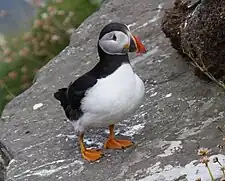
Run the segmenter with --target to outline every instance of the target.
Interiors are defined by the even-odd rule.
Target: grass
[[[74,29],[80,25],[86,18],[99,8],[100,4],[100,1],[79,0],[49,0],[46,5],[37,4],[38,10],[35,18],[32,23],[32,26],[29,32],[25,32],[15,37],[6,37],[5,43],[0,43],[0,115],[5,105],[13,98],[25,90],[30,86],[35,75],[38,70],[61,51],[68,45],[70,36]]]

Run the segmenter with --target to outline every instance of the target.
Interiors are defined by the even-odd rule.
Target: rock
[[[45,66],[41,69],[33,86],[10,102],[6,107],[3,113],[3,117],[6,121],[0,129],[1,138],[13,153],[14,158],[7,168],[6,181],[106,181],[134,180],[149,181],[192,181],[199,177],[206,181],[210,179],[206,168],[198,162],[197,149],[202,146],[210,148],[212,158],[216,155],[224,165],[225,155],[219,152],[217,145],[223,143],[221,132],[216,130],[216,125],[224,126],[224,92],[219,88],[201,81],[193,75],[187,64],[183,61],[181,56],[171,47],[169,41],[160,30],[161,21],[164,14],[163,10],[173,6],[172,0],[107,0],[98,11],[91,16],[72,34],[70,45]],[[135,146],[124,151],[104,150],[105,156],[99,162],[90,164],[81,158],[78,143],[72,127],[65,119],[64,113],[59,104],[53,97],[53,93],[59,88],[66,86],[77,77],[90,69],[97,62],[96,45],[100,30],[110,21],[118,21],[126,23],[143,41],[149,51],[141,56],[131,55],[131,62],[137,72],[145,82],[146,90],[146,97],[140,109],[136,111],[132,117],[128,118],[116,126],[118,137],[127,137],[135,142]],[[85,142],[89,147],[94,146],[101,147],[108,136],[105,129],[94,129],[86,133]],[[218,164],[213,164],[211,159],[209,165],[217,179],[222,176]]]
[[[215,78],[225,81],[225,62],[224,60],[225,52],[224,48],[225,44],[225,30],[220,27],[225,27],[225,1],[221,0],[199,0],[191,4],[187,1],[181,0],[176,0],[174,7],[167,11],[164,18],[162,25],[162,29],[166,35],[166,36],[170,38],[172,43],[172,46],[179,51],[179,53],[183,54],[189,57],[193,61],[196,68],[195,70],[196,74],[201,78],[206,78],[203,71],[211,73]]]
[[[9,163],[12,159],[13,158],[12,154],[9,150],[1,141],[0,139],[0,181],[4,181],[5,172],[7,167]],[[2,121],[0,118],[0,126],[2,122]]]

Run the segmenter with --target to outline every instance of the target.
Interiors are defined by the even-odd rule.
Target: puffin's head
[[[100,34],[98,44],[99,48],[107,54],[112,55],[123,55],[128,53],[129,52],[145,53],[146,51],[145,47],[137,37],[132,35],[130,31],[129,27],[124,24],[114,22],[116,23],[111,23],[105,26],[102,30]]]

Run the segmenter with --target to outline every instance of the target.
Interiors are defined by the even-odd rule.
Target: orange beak
[[[135,36],[131,35],[130,41],[130,45],[129,50],[131,52],[142,53],[146,53],[147,51],[143,44],[137,36]]]
[[[135,39],[137,50],[136,52],[139,53],[146,53],[147,51],[143,44],[137,36],[133,36],[134,40]]]

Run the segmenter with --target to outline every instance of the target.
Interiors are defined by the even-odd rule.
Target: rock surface
[[[10,161],[12,160],[13,156],[9,150],[1,141],[0,139],[0,181],[4,181],[5,173],[7,167]],[[0,118],[0,127],[2,126],[3,122],[2,118],[1,120]]]
[[[225,94],[218,87],[199,80],[191,71],[187,65],[170,45],[169,41],[160,30],[161,19],[164,13],[163,9],[173,6],[172,0],[111,0],[105,2],[100,10],[87,19],[72,35],[70,45],[42,69],[37,76],[36,81],[32,87],[9,103],[3,113],[3,118],[7,121],[0,129],[1,138],[12,151],[14,158],[7,168],[6,181],[106,181],[134,180],[151,181],[192,181],[199,176],[205,181],[210,180],[206,168],[197,162],[196,150],[201,146],[212,148],[212,155],[217,154],[221,162],[225,164],[225,156],[221,154],[216,146],[222,143],[222,135],[216,130],[216,125],[224,126],[224,102]],[[146,98],[139,110],[131,117],[117,125],[118,136],[130,138],[136,143],[134,147],[124,151],[104,150],[105,156],[99,162],[90,164],[82,159],[79,150],[78,144],[71,125],[65,119],[64,114],[59,104],[53,97],[53,93],[57,89],[67,85],[77,77],[91,68],[97,61],[96,45],[99,32],[109,21],[119,21],[128,24],[135,34],[139,35],[149,51],[143,56],[131,55],[131,62],[137,72],[145,82],[146,90]],[[89,146],[102,147],[103,143],[107,137],[106,129],[94,129],[86,134],[85,142]],[[209,163],[215,177],[220,177],[221,173],[217,164]]]

